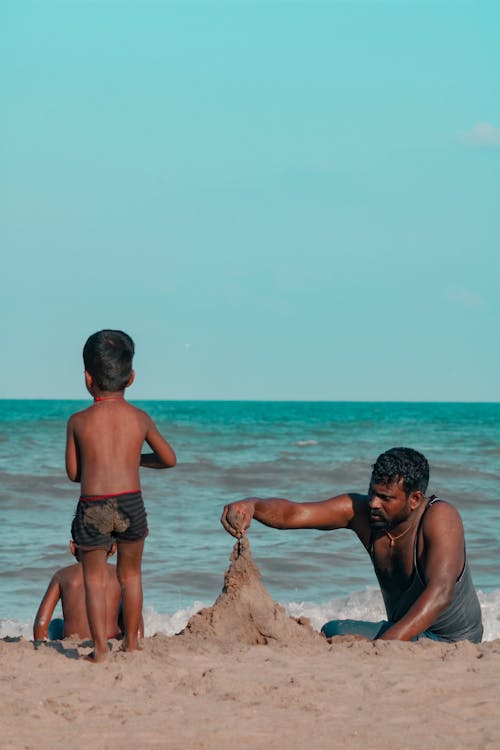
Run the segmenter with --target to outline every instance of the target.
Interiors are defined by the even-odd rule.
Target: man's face
[[[370,512],[370,525],[373,530],[387,530],[393,528],[403,521],[407,519],[411,513],[410,496],[405,492],[402,479],[389,484],[385,483],[375,483],[371,480],[368,492],[368,496]]]

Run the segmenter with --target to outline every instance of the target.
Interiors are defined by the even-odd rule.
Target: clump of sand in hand
[[[193,636],[221,640],[226,643],[265,644],[271,642],[285,642],[323,639],[310,625],[308,620],[304,618],[296,619],[289,617],[281,606],[274,601],[260,581],[260,571],[252,559],[248,539],[244,538],[235,544],[230,559],[230,568],[225,572],[223,589],[213,606],[204,609],[191,617],[181,636]]]

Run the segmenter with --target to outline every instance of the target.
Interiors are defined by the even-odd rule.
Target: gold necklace
[[[387,530],[384,532],[389,539],[390,541],[390,547],[393,547],[396,541],[400,539],[412,528],[412,524],[410,524],[402,533],[396,536],[391,535],[391,533]]]

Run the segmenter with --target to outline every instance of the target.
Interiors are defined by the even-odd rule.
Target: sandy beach
[[[203,748],[207,750],[278,748],[362,748],[392,750],[464,748],[491,750],[500,748],[499,698],[500,640],[476,645],[469,643],[443,644],[427,641],[415,643],[355,641],[347,638],[328,642],[305,622],[292,619],[268,596],[246,544],[240,554],[236,545],[222,591],[214,605],[193,616],[183,632],[174,636],[156,635],[145,639],[143,652],[121,653],[119,641],[113,641],[108,663],[94,666],[78,657],[91,651],[91,644],[74,639],[38,644],[25,640],[0,640],[2,712],[0,746],[3,750],[42,750],[67,745],[72,748]]]

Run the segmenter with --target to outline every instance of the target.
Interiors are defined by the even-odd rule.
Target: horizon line
[[[250,399],[240,398],[223,399],[183,398],[169,398],[141,397],[139,398],[127,398],[128,401],[141,402],[153,402],[151,401],[174,403],[272,403],[294,404],[296,403],[337,404],[451,404],[478,404],[499,405],[500,401],[482,400],[443,400],[433,399],[427,400],[383,399],[379,400],[363,399],[356,400],[348,399],[290,399],[254,398]],[[91,398],[73,397],[58,398],[48,397],[23,397],[0,397],[0,402],[11,401],[83,402],[91,401]]]

